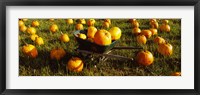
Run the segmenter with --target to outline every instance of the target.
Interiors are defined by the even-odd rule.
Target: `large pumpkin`
[[[54,48],[56,49],[52,49],[50,53],[51,60],[52,59],[54,59],[59,60],[65,56],[66,54],[65,50],[62,48]]]
[[[173,46],[172,45],[168,43],[163,43],[165,44],[159,44],[158,48],[158,52],[162,54],[163,55],[169,56],[170,55],[173,53]]]
[[[94,36],[97,31],[97,30],[94,26],[90,26],[87,31],[87,37],[92,38],[94,38]]]
[[[118,27],[112,27],[109,31],[111,35],[112,40],[116,40],[120,39],[121,35],[121,29]]]
[[[32,58],[36,58],[38,56],[38,52],[35,46],[30,44],[26,44],[28,45],[24,45],[22,48],[22,52],[26,55]]]
[[[147,37],[148,38],[150,38],[152,36],[152,32],[150,30],[144,29],[146,30],[142,30],[141,33],[143,35]]]
[[[110,45],[112,41],[111,35],[110,32],[106,31],[108,30],[100,29],[102,30],[99,30],[95,33],[94,38],[94,42],[99,45]]]
[[[137,38],[136,38],[138,43],[141,44],[146,44],[147,39],[146,38],[144,35],[138,35]]]
[[[153,54],[150,52],[146,50],[145,51],[141,51],[137,54],[136,59],[138,63],[142,65],[147,66],[152,64],[154,60]]]
[[[82,60],[80,58],[76,57],[73,57],[68,61],[67,65],[67,69],[70,71],[77,72],[81,72],[83,68],[84,64]]]

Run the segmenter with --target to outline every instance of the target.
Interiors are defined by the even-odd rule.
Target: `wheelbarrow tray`
[[[87,35],[87,30],[76,30],[78,31],[74,31],[74,33],[73,33],[79,45],[79,47],[78,48],[82,50],[92,51],[93,52],[100,53],[104,53],[110,50],[115,46],[118,41],[119,40],[113,40],[111,44],[109,45],[99,45],[93,42],[90,42],[90,41],[86,39],[87,40],[84,40],[78,37],[79,32],[80,33],[84,33],[83,34]]]

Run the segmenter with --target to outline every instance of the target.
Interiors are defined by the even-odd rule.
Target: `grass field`
[[[93,59],[81,56],[74,50],[78,47],[78,43],[72,33],[76,30],[75,27],[76,23],[74,19],[74,24],[70,25],[66,23],[65,19],[54,19],[54,21],[50,21],[49,19],[29,19],[23,23],[28,27],[29,25],[30,27],[33,20],[37,20],[40,25],[37,27],[35,27],[37,31],[37,35],[43,38],[44,42],[44,45],[39,46],[34,43],[30,38],[30,34],[23,32],[19,31],[19,76],[168,76],[175,72],[181,72],[181,19],[168,19],[171,30],[169,33],[165,32],[161,32],[158,28],[158,35],[155,35],[148,39],[145,45],[138,44],[136,40],[136,36],[132,32],[133,27],[131,23],[130,23],[128,19],[111,19],[111,23],[110,28],[116,26],[120,28],[122,32],[122,36],[116,46],[124,46],[143,47],[142,51],[143,50],[147,50],[151,52],[154,57],[154,61],[152,65],[148,66],[144,66],[139,64],[135,61],[131,61],[118,59],[114,58],[109,58],[105,61],[99,61],[99,56],[94,56]],[[161,36],[169,43],[173,46],[173,54],[170,56],[164,56],[158,53],[157,49],[158,45],[153,42],[154,38],[158,36]],[[68,60],[72,57],[79,57],[83,60],[84,66],[82,72],[78,73],[69,71],[66,67]],[[22,52],[22,48],[26,43],[35,45],[38,51],[38,55],[37,58],[30,58]],[[111,54],[119,55],[135,59],[137,53],[142,49],[134,49],[132,50],[113,50]],[[50,51],[57,47],[62,47],[66,51],[66,55],[60,60],[54,60],[50,59]],[[140,25],[140,29],[149,29],[150,27],[149,23],[149,19],[137,19]],[[60,41],[59,38],[62,32],[68,34],[70,41],[66,43]],[[50,33],[49,27],[53,24],[57,24],[60,30],[55,33]],[[101,29],[103,20],[101,19],[95,19],[96,21],[95,26],[97,29]],[[161,20],[157,20],[160,26],[162,24]],[[87,24],[85,24],[83,29],[87,29]]]

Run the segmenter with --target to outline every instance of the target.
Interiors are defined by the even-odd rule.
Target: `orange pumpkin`
[[[141,44],[146,44],[147,40],[147,38],[143,35],[138,35],[137,38],[136,38],[138,43]]]
[[[169,20],[163,20],[162,23],[164,24],[168,24],[169,22]]]
[[[105,22],[104,20],[103,25],[104,28],[109,28],[110,25],[109,22]]]
[[[150,52],[146,50],[145,51],[141,51],[137,54],[136,59],[138,63],[142,65],[147,66],[152,64],[154,60],[153,54]]]
[[[132,22],[133,27],[136,28],[134,27],[139,27],[139,22],[135,20],[135,21]]]
[[[67,34],[63,34],[60,36],[60,40],[63,42],[69,42],[70,40]]]
[[[39,26],[39,22],[37,21],[32,21],[32,25],[31,23],[32,27],[38,27]]]
[[[172,76],[181,76],[181,72],[175,72],[170,75]]]
[[[99,45],[110,45],[112,41],[111,34],[106,30],[103,29],[99,30],[95,33],[94,38],[94,42]]]
[[[150,29],[150,30],[152,33],[152,35],[157,35],[157,29],[153,28]]]
[[[25,25],[21,25],[23,26],[20,26],[19,30],[22,32],[24,32],[28,29],[27,28]]]
[[[154,42],[158,44],[162,44],[165,43],[165,39],[161,37],[156,37],[154,40]]]
[[[87,21],[87,25],[90,26],[94,26],[95,22],[95,20],[94,19],[90,19]]]
[[[116,40],[120,39],[121,35],[121,29],[118,27],[112,27],[109,31],[111,35],[112,40]]]
[[[49,28],[52,33],[54,33],[58,31],[58,26],[55,24],[54,24],[49,27],[51,28]]]
[[[77,57],[73,57],[68,61],[67,66],[66,68],[70,71],[77,72],[81,72],[83,68],[84,64],[82,60],[79,58]]]
[[[90,26],[87,31],[87,36],[90,38],[94,38],[94,36],[97,31],[97,30],[94,26]]]
[[[170,26],[167,24],[162,24],[160,27],[160,31],[165,32],[170,32]]]
[[[159,44],[158,49],[157,49],[159,53],[162,53],[160,54],[168,56],[171,55],[173,53],[173,49],[172,45],[168,43],[163,43],[165,44]]]
[[[80,19],[77,21],[81,24],[86,24],[86,23],[85,19]]]
[[[31,35],[36,34],[36,29],[33,27],[28,27],[27,29],[27,33],[31,34],[33,34]]]
[[[34,34],[30,36],[31,40],[34,41],[35,41],[36,38],[39,37],[37,34]]]
[[[35,46],[30,44],[26,44],[28,45],[24,45],[22,48],[22,52],[26,55],[32,58],[36,58],[38,56],[38,52]]]
[[[51,60],[52,59],[54,59],[59,60],[65,56],[66,54],[65,50],[62,48],[54,48],[56,49],[52,49],[50,53]]]
[[[153,28],[157,29],[159,26],[158,22],[156,21],[151,21],[150,24],[151,28]]]
[[[23,21],[21,20],[19,20],[18,25],[19,23],[19,27],[25,25]]]
[[[39,45],[39,46],[44,44],[44,42],[42,38],[40,37],[36,37],[35,40],[36,44]]]
[[[66,19],[66,23],[69,24],[73,24],[73,19]]]
[[[152,32],[151,31],[146,29],[147,30],[143,30],[142,29],[141,34],[147,37],[148,38],[150,38],[152,36]]]
[[[76,30],[83,30],[83,25],[81,24],[76,24]]]
[[[105,19],[104,22],[108,22],[110,26],[111,23],[111,20],[109,19]]]
[[[141,29],[137,27],[135,27],[134,29],[133,27],[132,33],[136,35],[140,34],[141,33]]]

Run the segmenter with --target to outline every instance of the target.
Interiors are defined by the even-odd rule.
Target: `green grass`
[[[24,23],[26,26],[30,26],[32,21],[35,20],[39,21],[40,25],[39,27],[36,27],[38,36],[42,37],[45,43],[44,45],[38,46],[30,39],[30,35],[27,33],[19,32],[20,39],[19,40],[19,75],[22,76],[168,76],[172,74],[170,73],[177,72],[181,72],[181,19],[170,19],[169,24],[171,28],[171,33],[160,32],[158,29],[158,36],[162,37],[173,46],[173,54],[170,56],[163,56],[157,52],[157,45],[152,40],[157,36],[153,36],[149,39],[145,45],[141,45],[136,42],[136,36],[132,34],[132,26],[128,19],[111,19],[112,23],[110,27],[117,26],[122,30],[122,35],[119,42],[115,46],[127,46],[142,47],[150,51],[154,56],[154,61],[152,65],[148,66],[143,66],[134,61],[135,62],[113,58],[109,58],[105,61],[100,61],[100,57],[94,55],[92,59],[85,56],[81,56],[74,50],[79,46],[75,39],[73,35],[73,31],[75,31],[75,26],[76,22],[72,25],[67,24],[64,19],[56,19],[52,22],[47,19],[30,19]],[[79,56],[83,61],[84,65],[83,71],[79,73],[71,72],[67,69],[66,70],[67,63],[70,58],[75,56]],[[34,59],[29,58],[22,53],[22,46],[26,44],[22,41],[25,41],[26,43],[35,45],[38,50],[38,57]],[[61,47],[67,52],[66,56],[59,61],[50,59],[50,51],[56,47]],[[113,50],[112,53],[113,54],[119,55],[136,59],[136,54],[141,50],[135,49],[133,50]],[[149,23],[149,19],[137,19],[140,24],[140,29],[150,29]],[[59,40],[61,33],[59,32],[67,33],[70,39],[69,43],[64,43]],[[53,34],[49,31],[49,27],[54,23],[57,24],[59,28],[59,31]],[[97,19],[96,20],[95,26],[97,29],[101,29],[103,20]],[[161,25],[161,21],[158,19],[159,25]],[[87,25],[84,25],[84,28],[87,28]]]

